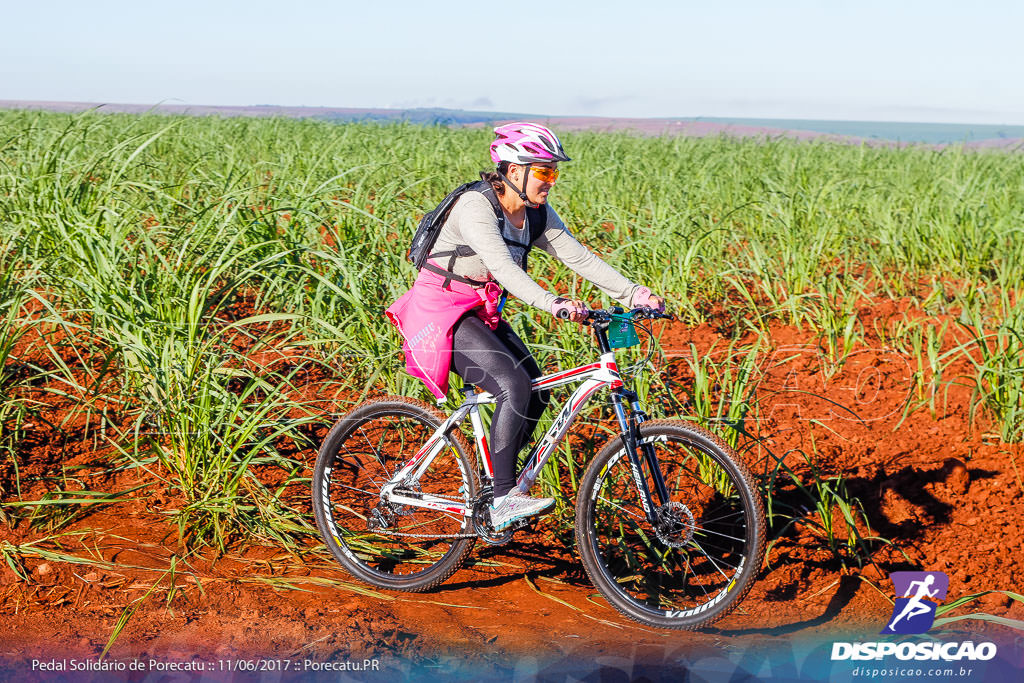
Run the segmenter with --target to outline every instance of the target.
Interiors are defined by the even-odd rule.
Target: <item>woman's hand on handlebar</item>
[[[584,302],[577,300],[569,300],[562,297],[557,297],[551,306],[551,312],[556,318],[569,320],[580,323],[586,320],[589,309]]]
[[[640,286],[634,294],[631,303],[633,307],[648,307],[660,313],[665,312],[665,302],[664,298],[653,294],[649,288]]]

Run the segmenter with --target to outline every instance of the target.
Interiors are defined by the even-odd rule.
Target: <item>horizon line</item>
[[[897,121],[877,119],[849,119],[695,116],[621,117],[590,115],[554,115],[502,112],[441,107],[357,107],[263,104],[231,105],[188,104],[168,99],[155,104],[48,100],[0,100],[0,109],[53,111],[60,113],[78,113],[92,109],[114,113],[137,114],[152,112],[188,115],[254,115],[279,113],[290,118],[324,118],[336,113],[355,121],[364,118],[400,121],[418,115],[427,117],[412,123],[430,123],[471,127],[498,121],[537,120],[557,124],[569,131],[592,130],[630,130],[644,134],[683,134],[700,137],[717,134],[728,134],[746,137],[761,135],[779,135],[806,139],[828,138],[851,142],[928,143],[942,145],[964,143],[973,146],[1001,146],[1024,145],[1024,124],[1008,124],[920,121]],[[918,135],[900,135],[905,131],[886,131],[853,130],[859,125],[917,128]],[[814,130],[815,126],[826,129],[831,126],[848,127],[852,130]],[[995,133],[986,137],[972,137],[971,131]],[[962,134],[941,136],[941,131],[958,132]],[[807,124],[810,128],[792,124]]]
[[[556,114],[496,111],[479,109],[422,106],[418,107],[317,105],[273,104],[268,103],[232,104],[186,103],[172,98],[153,103],[74,100],[38,100],[0,99],[0,108],[7,108],[11,105],[60,105],[94,107],[144,107],[148,109],[167,107],[241,110],[257,108],[266,109],[300,109],[379,113],[426,112],[449,112],[481,116],[492,116],[498,118],[520,117],[540,119],[582,119],[660,121],[796,121],[842,123],[846,122],[912,125],[965,126],[1000,128],[1024,128],[1024,123],[993,123],[958,120],[952,121],[903,120],[879,118],[826,118],[801,115],[782,116],[766,115],[742,115],[729,116],[714,114],[635,116],[614,116],[594,114]]]

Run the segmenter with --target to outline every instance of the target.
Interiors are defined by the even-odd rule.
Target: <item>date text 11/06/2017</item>
[[[380,659],[367,659],[356,661],[330,661],[275,659],[220,659],[208,660],[196,659],[184,661],[164,661],[152,659],[111,660],[81,659],[55,659],[43,660],[33,659],[30,667],[34,671],[126,671],[205,672],[228,671],[258,672],[263,671],[380,671]]]

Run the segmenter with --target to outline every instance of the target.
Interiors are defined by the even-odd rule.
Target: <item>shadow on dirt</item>
[[[922,569],[920,564],[899,550],[925,537],[930,526],[951,524],[957,497],[966,495],[972,483],[997,476],[998,472],[981,469],[969,469],[959,460],[951,458],[933,467],[905,466],[891,475],[880,468],[874,476],[844,478],[849,500],[858,502],[871,531],[863,549],[859,555],[852,552],[821,559],[829,547],[823,538],[816,545],[799,534],[800,523],[794,523],[791,518],[781,518],[768,533],[785,553],[781,566],[798,567],[784,583],[778,583],[766,592],[763,599],[768,602],[786,602],[804,599],[815,576],[842,574],[845,565],[853,573],[838,576],[838,584],[821,613],[813,618],[777,627],[717,631],[727,635],[787,635],[826,624],[834,620],[853,599],[864,584],[869,581],[878,589],[878,582],[862,575],[860,568],[872,565],[877,569],[876,577],[884,577],[893,571]],[[774,492],[775,509],[807,517],[815,514],[807,495],[791,485]],[[895,551],[884,561],[877,557],[879,549],[891,547]],[[766,579],[763,571],[759,580]]]
[[[979,469],[967,469],[959,460],[949,458],[940,466],[930,469],[920,467],[906,466],[893,474],[880,472],[870,479],[848,479],[849,490],[862,502],[864,511],[871,526],[879,535],[894,542],[918,540],[927,533],[923,525],[945,525],[951,522],[954,505],[938,498],[925,487],[943,491],[951,501],[966,494],[972,482],[995,477],[999,472]]]
[[[471,560],[465,567],[479,574],[490,574],[490,576],[457,581],[448,581],[433,590],[440,593],[470,588],[483,588],[499,586],[522,580],[526,576],[547,578],[575,588],[585,588],[590,586],[578,559],[572,556],[564,556],[550,543],[514,539],[508,545],[492,547],[478,545]]]
[[[927,535],[928,525],[947,525],[951,523],[956,500],[966,495],[972,482],[997,477],[999,472],[981,469],[969,469],[957,459],[949,458],[940,465],[930,468],[908,465],[893,473],[887,473],[880,467],[872,477],[845,477],[830,475],[823,479],[824,486],[814,480],[813,476],[800,473],[803,490],[790,481],[777,484],[771,495],[771,506],[776,516],[769,530],[769,539],[779,540],[792,537],[794,528],[813,526],[820,528],[822,509],[833,509],[840,502],[850,504],[857,522],[867,521],[866,537],[881,538],[870,542],[869,547],[874,551],[886,540],[898,546],[901,541],[915,541]],[[813,496],[826,487],[832,491],[845,494],[819,500]],[[858,565],[869,561],[869,557],[861,556]],[[841,535],[845,530],[840,526],[836,532]],[[825,562],[820,568],[829,568]]]
[[[787,635],[826,624],[834,620],[850,602],[864,584],[858,576],[841,576],[838,581],[839,584],[822,613],[816,617],[786,625],[768,628],[738,629],[729,629],[725,628],[709,629],[710,632],[731,636],[753,635],[757,634],[778,636]]]

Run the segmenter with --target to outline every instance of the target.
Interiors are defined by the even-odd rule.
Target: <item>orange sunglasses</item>
[[[530,166],[530,171],[533,176],[542,182],[549,183],[554,183],[559,176],[559,170],[555,168],[534,166]]]

